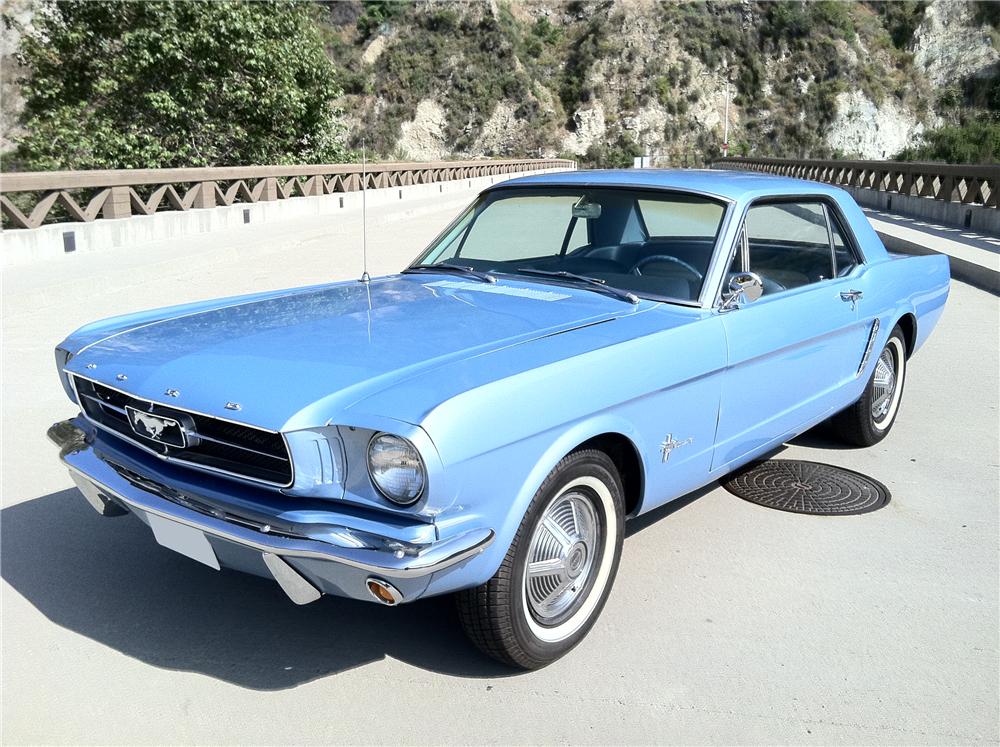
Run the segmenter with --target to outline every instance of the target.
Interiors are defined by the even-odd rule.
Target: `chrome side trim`
[[[868,362],[876,337],[878,331],[880,327],[880,320],[876,317],[873,322],[871,329],[861,362],[856,372],[855,377],[856,378],[860,377],[864,370]]]
[[[185,413],[193,414],[281,436],[287,454],[290,468],[290,481],[284,484],[252,477],[207,465],[202,465],[186,460],[159,453],[144,444],[98,422],[89,417],[84,410],[81,414],[87,422],[107,433],[137,447],[163,461],[210,474],[219,474],[242,481],[274,488],[289,488],[295,485],[295,465],[290,446],[284,433],[242,423],[193,410],[173,406],[144,398],[87,377],[66,371],[78,403],[82,396],[76,386],[77,377],[112,390],[136,400]],[[227,442],[227,445],[237,448],[241,447]],[[103,406],[108,406],[103,401],[97,400]],[[110,406],[114,409],[123,410]],[[87,398],[94,401],[92,397]]]

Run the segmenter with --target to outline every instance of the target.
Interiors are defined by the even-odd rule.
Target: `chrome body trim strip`
[[[880,325],[879,317],[875,317],[872,326],[860,365],[856,371],[855,378],[860,377],[866,367],[870,357],[871,353]]]

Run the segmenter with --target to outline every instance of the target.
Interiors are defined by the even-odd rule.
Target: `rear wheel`
[[[871,446],[882,440],[892,428],[900,405],[906,373],[906,347],[902,331],[897,325],[893,330],[876,362],[874,370],[861,398],[855,403],[834,417],[833,423],[842,439],[850,443],[861,446]]]
[[[585,636],[598,617],[609,594],[619,564],[624,528],[623,490],[615,467],[606,454],[595,450],[582,450],[565,457],[546,479],[534,497],[499,570],[486,584],[457,594],[459,614],[466,633],[481,650],[506,664],[528,669],[543,667],[569,651]]]

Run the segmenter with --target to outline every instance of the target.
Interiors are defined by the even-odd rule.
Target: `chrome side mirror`
[[[751,272],[740,272],[730,275],[728,291],[723,297],[722,310],[730,310],[759,299],[763,293],[763,282],[758,274]]]

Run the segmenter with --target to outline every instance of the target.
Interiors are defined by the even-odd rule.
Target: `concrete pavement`
[[[359,225],[354,215],[338,222],[326,217],[226,231],[187,240],[66,257],[10,269],[3,276],[2,679],[3,743],[622,743],[996,743],[998,739],[998,300],[958,282],[935,335],[912,362],[898,423],[889,438],[875,448],[850,451],[813,432],[792,443],[783,456],[815,459],[870,473],[893,491],[891,505],[871,515],[831,518],[799,516],[753,506],[715,487],[631,524],[618,580],[603,617],[580,647],[545,671],[517,675],[480,656],[463,637],[447,600],[428,600],[394,610],[329,598],[303,608],[292,606],[274,583],[230,572],[218,573],[156,546],[148,530],[132,518],[100,519],[78,495],[43,435],[50,422],[74,413],[55,377],[51,347],[80,322],[134,309],[360,275]],[[368,235],[372,274],[398,269],[418,252],[471,194],[386,211]]]
[[[866,215],[886,246],[890,251],[914,254],[940,253],[949,257],[952,276],[1000,296],[1000,236],[957,227],[933,223],[907,216],[865,208]]]

